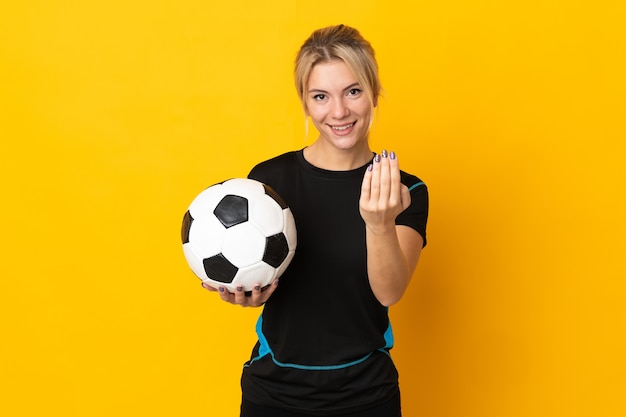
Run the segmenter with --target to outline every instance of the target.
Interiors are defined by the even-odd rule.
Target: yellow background
[[[255,340],[253,326],[259,312],[226,305],[202,288],[185,263],[180,245],[180,221],[189,202],[202,188],[227,178],[245,176],[256,161],[309,144],[292,80],[292,63],[297,48],[314,28],[344,22],[357,27],[376,47],[385,91],[372,139],[374,149],[395,149],[404,169],[425,179],[432,194],[428,244],[409,292],[392,310],[397,346],[393,354],[401,374],[405,416],[626,416],[626,267],[626,168],[625,6],[619,0],[433,1],[284,1],[268,3],[257,1],[27,1],[0,5],[0,154],[2,246],[0,269],[0,415],[117,416],[238,416],[240,370]]]

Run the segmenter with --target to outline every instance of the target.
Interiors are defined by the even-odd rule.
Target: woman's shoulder
[[[258,163],[253,167],[248,176],[251,178],[266,178],[267,176],[280,175],[291,169],[297,165],[297,155],[299,151],[289,151]]]
[[[401,183],[408,187],[410,191],[417,188],[421,187],[425,189],[426,189],[426,185],[425,182],[418,177],[412,174],[408,173],[404,171],[401,171]]]

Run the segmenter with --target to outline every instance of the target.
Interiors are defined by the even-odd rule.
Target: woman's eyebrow
[[[312,88],[308,90],[308,93],[312,93],[314,92],[319,93],[323,93],[327,94],[329,93],[325,90],[317,88]],[[356,87],[360,87],[360,86],[359,82],[354,82],[343,89],[342,91],[346,91]]]

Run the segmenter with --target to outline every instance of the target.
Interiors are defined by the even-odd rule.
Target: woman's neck
[[[304,156],[307,162],[319,168],[334,171],[347,171],[361,167],[371,161],[372,157],[372,153],[367,142],[358,148],[353,148],[344,150],[335,148],[325,147],[320,140],[316,140],[314,143],[304,149]]]

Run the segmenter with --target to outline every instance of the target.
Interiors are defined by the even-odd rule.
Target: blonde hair
[[[378,67],[375,57],[375,53],[370,43],[362,37],[358,30],[344,25],[338,25],[315,30],[301,47],[296,58],[294,75],[297,92],[306,114],[308,112],[305,96],[311,71],[317,63],[335,60],[340,60],[344,62],[354,75],[370,102],[372,108],[376,107],[381,88],[378,72]]]

